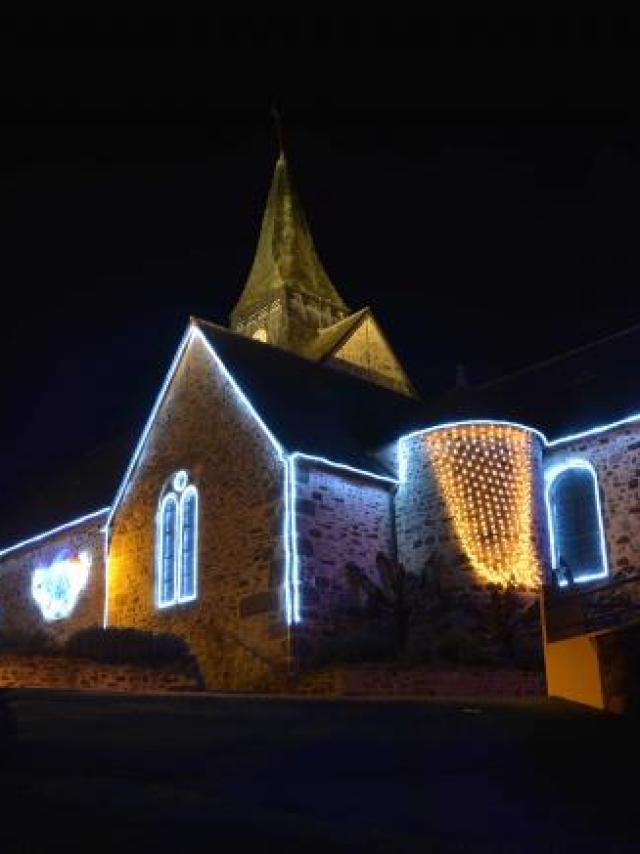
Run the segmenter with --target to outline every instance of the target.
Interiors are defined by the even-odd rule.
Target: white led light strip
[[[101,515],[108,515],[105,527],[105,591],[103,625],[108,626],[108,566],[109,528],[146,441],[158,411],[180,362],[187,349],[196,338],[201,341],[252,417],[260,427],[275,450],[284,470],[284,508],[283,537],[285,556],[284,588],[286,616],[289,624],[300,621],[299,570],[295,505],[296,495],[295,472],[297,459],[304,459],[381,482],[395,484],[406,482],[407,466],[406,441],[415,436],[458,427],[477,425],[501,426],[519,428],[537,436],[545,447],[552,448],[564,443],[609,431],[625,425],[640,422],[640,413],[614,422],[550,441],[539,430],[516,422],[486,419],[454,421],[412,431],[397,439],[398,455],[398,477],[385,476],[322,457],[298,452],[287,453],[278,441],[227,368],[201,329],[192,321],[181,341],[111,506],[79,518],[0,551],[0,558],[14,551],[42,540]],[[601,535],[603,537],[602,522],[600,515]]]
[[[90,513],[54,528],[24,540],[4,549],[0,550],[0,559],[13,552],[41,541],[91,520],[107,514],[111,508],[105,507],[103,509]]]

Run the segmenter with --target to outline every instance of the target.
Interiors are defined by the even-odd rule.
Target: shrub
[[[459,628],[452,628],[442,634],[437,643],[437,654],[439,658],[451,663],[461,665],[478,665],[487,663],[487,653],[474,635],[469,632]]]
[[[191,661],[192,657],[187,643],[180,637],[167,633],[157,633],[131,628],[118,628],[112,627],[105,629],[94,627],[78,631],[69,637],[64,646],[64,655],[113,664],[130,664],[154,667],[162,667]]]
[[[309,655],[310,662],[315,666],[323,666],[329,664],[361,664],[369,662],[378,662],[393,659],[395,651],[394,644],[388,628],[376,621],[370,625],[354,627],[322,639]]]
[[[9,653],[19,655],[59,655],[60,649],[52,637],[42,630],[38,630],[30,632],[19,630],[10,632],[0,631],[0,653]]]

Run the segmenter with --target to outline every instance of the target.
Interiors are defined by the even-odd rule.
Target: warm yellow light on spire
[[[452,519],[452,524],[462,550],[481,579],[504,587],[511,584],[530,589],[538,587],[541,579],[541,568],[535,546],[532,477],[532,435],[525,430],[505,425],[471,424],[433,432],[425,436],[438,484]]]

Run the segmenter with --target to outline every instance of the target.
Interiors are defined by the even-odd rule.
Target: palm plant
[[[346,565],[346,569],[351,585],[365,594],[370,609],[388,619],[392,628],[394,646],[397,653],[403,652],[406,647],[409,628],[412,617],[422,601],[424,589],[424,574],[418,575],[408,572],[402,563],[381,552],[376,555],[377,582],[373,580],[368,573],[352,562]]]

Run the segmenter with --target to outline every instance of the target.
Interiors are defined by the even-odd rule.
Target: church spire
[[[239,332],[260,338],[288,349],[298,349],[295,342],[316,334],[319,329],[332,324],[346,315],[348,309],[331,282],[320,261],[302,208],[292,183],[280,136],[280,148],[266,205],[254,261],[242,294],[231,315],[231,328]],[[265,316],[279,313],[279,318]]]

